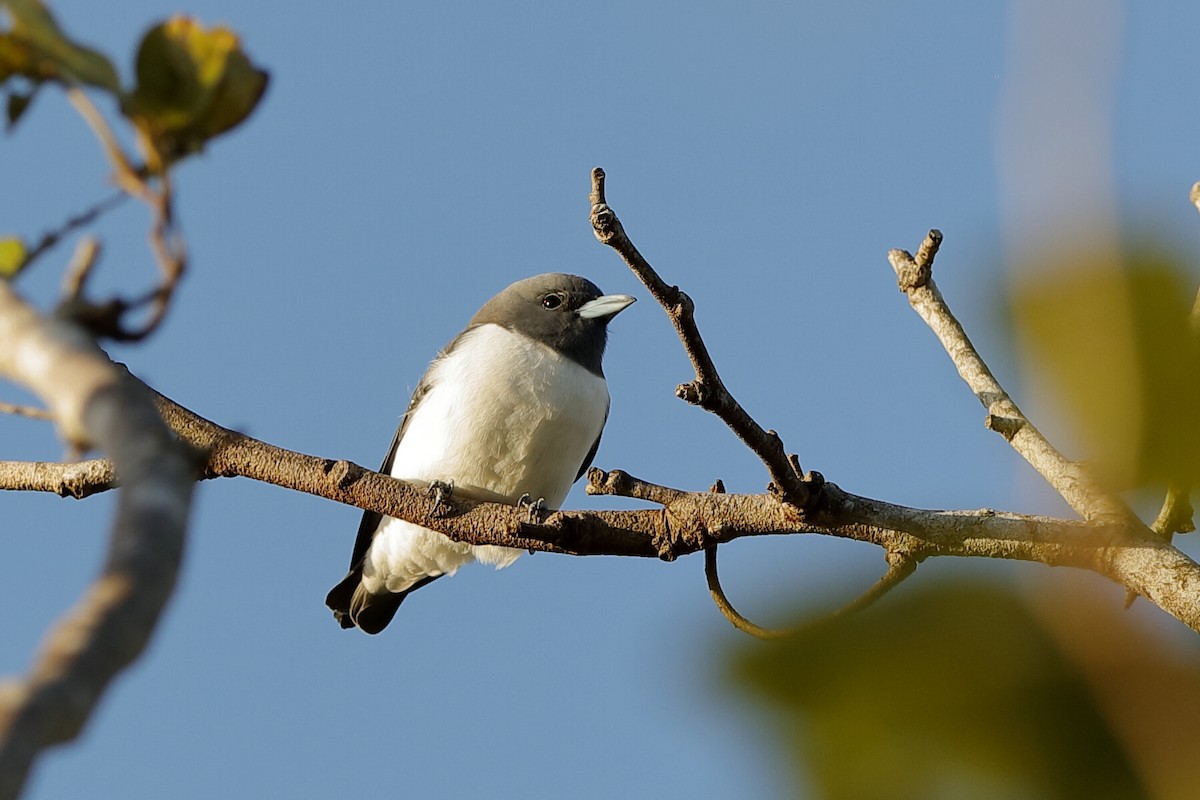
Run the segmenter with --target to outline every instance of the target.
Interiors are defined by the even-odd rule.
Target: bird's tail
[[[374,594],[366,590],[361,581],[361,570],[353,569],[327,595],[326,604],[333,612],[335,618],[343,629],[356,627],[369,634],[377,634],[386,628],[409,593],[431,582],[441,576],[428,576],[403,592]]]

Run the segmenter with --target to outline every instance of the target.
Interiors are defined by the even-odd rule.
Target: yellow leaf
[[[2,237],[0,241],[0,278],[7,279],[15,275],[25,263],[27,251],[24,242],[16,237]]]

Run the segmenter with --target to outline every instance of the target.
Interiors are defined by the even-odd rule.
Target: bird
[[[549,273],[518,280],[487,301],[455,338],[438,353],[418,383],[379,472],[430,489],[439,499],[447,489],[456,497],[510,504],[535,503],[535,508],[557,509],[595,457],[611,402],[602,367],[610,320],[636,300],[632,295],[603,293],[593,282],[576,275]],[[387,627],[408,594],[474,561],[501,568],[511,565],[523,551],[509,547],[458,543],[438,532],[403,520],[366,510],[359,525],[348,573],[327,595],[326,603],[342,627],[377,634]]]

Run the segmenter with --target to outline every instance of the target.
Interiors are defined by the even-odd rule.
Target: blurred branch
[[[71,86],[66,91],[67,98],[88,125],[99,142],[114,171],[114,179],[120,189],[125,193],[144,199],[145,184],[134,167],[132,161],[125,153],[111,127],[103,115],[84,90],[77,86]]]
[[[115,208],[129,196],[123,192],[116,192],[76,215],[68,218],[59,228],[45,232],[36,244],[28,250],[17,269],[23,270],[48,251],[58,244],[63,238],[76,230],[91,224],[106,212]]]
[[[3,402],[0,402],[0,413],[26,417],[34,419],[53,420],[54,417],[52,413],[44,409]]]
[[[77,86],[67,89],[68,98],[99,140],[113,170],[113,180],[122,191],[141,200],[149,207],[152,217],[150,244],[162,276],[156,287],[132,299],[115,298],[103,303],[89,303],[77,289],[72,300],[59,310],[98,336],[126,342],[139,341],[153,333],[165,318],[176,288],[186,270],[187,254],[185,242],[175,222],[173,207],[173,186],[168,165],[156,158],[146,167],[137,167],[121,146],[108,122],[87,94]],[[149,307],[147,319],[138,327],[129,328],[125,322],[126,313]],[[148,155],[155,152],[153,148],[146,148]]]
[[[0,374],[29,387],[49,404],[64,436],[75,446],[96,445],[109,453],[125,484],[119,496],[104,570],[74,609],[52,629],[26,676],[0,684],[0,799],[17,796],[36,758],[47,748],[76,737],[112,679],[137,658],[145,646],[174,587],[183,546],[195,466],[193,458],[162,423],[144,386],[124,376],[75,324],[41,317],[18,297],[7,283],[0,282]],[[83,465],[27,465],[28,471],[5,469],[28,484],[50,478],[59,488],[82,497],[89,486],[112,483],[112,468]]]
[[[592,169],[591,219],[595,235],[600,242],[613,248],[666,312],[681,341],[695,372],[693,381],[677,386],[676,395],[687,402],[712,412],[736,434],[766,466],[772,481],[769,490],[803,511],[809,511],[819,501],[822,479],[818,472],[804,476],[797,456],[788,455],[778,434],[773,430],[764,430],[735,399],[725,386],[708,351],[694,319],[694,304],[691,298],[677,287],[666,284],[631,242],[616,215],[606,203],[604,170],[598,167]]]
[[[899,288],[906,294],[910,304],[938,337],[960,375],[987,411],[986,426],[1004,437],[1014,449],[1055,489],[1071,508],[1085,520],[1123,522],[1132,527],[1142,526],[1133,513],[1119,498],[1104,491],[1082,465],[1063,456],[1026,417],[999,383],[972,344],[961,325],[951,312],[932,277],[933,262],[942,240],[942,233],[931,229],[915,256],[903,250],[891,250],[887,256],[897,276]]]
[[[117,488],[118,484],[114,466],[106,459],[93,459],[84,461],[64,463],[46,462],[0,461],[0,480],[4,481],[0,489],[14,491],[37,491],[54,493],[62,497],[71,497],[79,499]]]

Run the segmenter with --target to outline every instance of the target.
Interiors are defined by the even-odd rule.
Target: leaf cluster
[[[187,16],[176,16],[152,26],[142,37],[135,57],[134,84],[126,89],[109,57],[68,37],[41,0],[3,0],[0,6],[7,10],[11,25],[0,33],[0,83],[6,90],[7,123],[10,129],[18,123],[41,88],[48,84],[89,87],[113,96],[122,114],[135,126],[147,165],[156,170],[202,148],[211,139],[237,126],[253,111],[266,89],[269,73],[251,63],[234,31],[221,26],[207,28]]]

